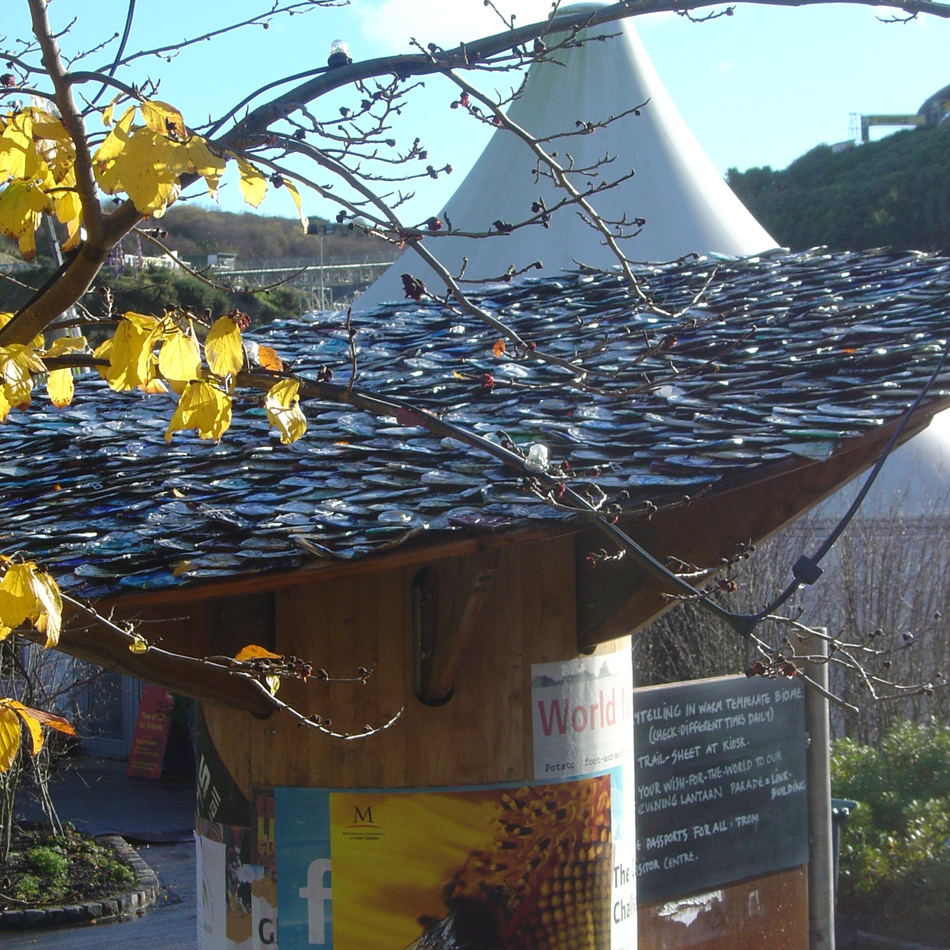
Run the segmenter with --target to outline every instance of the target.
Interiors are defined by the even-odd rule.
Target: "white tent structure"
[[[566,166],[571,155],[574,168],[590,167],[607,156],[614,158],[593,180],[574,174],[571,182],[580,190],[636,172],[634,177],[590,200],[604,219],[647,219],[640,236],[621,242],[623,251],[630,260],[663,262],[695,252],[741,257],[762,253],[777,245],[730,190],[691,134],[655,71],[629,19],[591,28],[580,35],[605,35],[612,38],[557,52],[558,63],[535,63],[530,69],[522,96],[511,105],[507,116],[540,139],[577,129],[576,122],[602,122],[644,103],[639,116],[631,113],[593,132],[543,143]],[[539,260],[544,271],[532,270],[532,276],[553,276],[580,263],[607,268],[618,263],[600,235],[581,219],[572,206],[553,214],[549,227],[534,226],[486,239],[448,238],[428,239],[426,245],[456,276],[467,256],[466,277],[481,280],[501,277],[513,263],[518,269]],[[549,179],[536,180],[537,158],[523,141],[499,128],[444,210],[455,230],[490,233],[496,220],[515,223],[531,217],[531,204],[541,197],[550,208],[565,196]],[[405,299],[400,274],[409,271],[433,289],[441,292],[444,286],[418,255],[408,251],[355,302],[355,309],[366,309],[384,302]],[[594,2],[569,7],[595,10],[606,4]]]
[[[946,516],[950,503],[950,410],[936,415],[929,427],[907,443],[894,450],[886,461],[862,505],[860,516],[885,521],[898,517],[904,521],[929,520]],[[846,512],[867,477],[866,472],[833,496],[815,510],[820,519],[837,520]]]

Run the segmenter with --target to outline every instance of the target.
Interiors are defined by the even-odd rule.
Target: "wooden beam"
[[[203,616],[197,613],[190,615],[182,611],[168,612],[166,616],[152,612],[147,619],[142,618],[138,628],[153,647],[142,653],[130,652],[126,638],[106,625],[90,621],[75,611],[67,611],[57,649],[78,658],[166,688],[183,695],[221,707],[240,710],[261,718],[270,716],[275,710],[260,686],[233,675],[226,670],[202,663],[197,657],[212,655]],[[46,638],[34,630],[17,631],[35,642],[43,642]]]
[[[434,635],[428,649],[421,679],[420,699],[429,704],[436,705],[444,702],[451,696],[466,648],[475,630],[485,602],[492,588],[499,561],[499,550],[491,549],[475,556],[457,560],[453,565],[440,564],[441,571],[438,587],[441,597],[437,595],[437,616]]]

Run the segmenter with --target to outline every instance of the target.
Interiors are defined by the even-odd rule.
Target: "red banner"
[[[167,744],[174,700],[173,695],[159,686],[150,685],[143,688],[127,771],[127,776],[156,780],[161,778],[163,761]]]

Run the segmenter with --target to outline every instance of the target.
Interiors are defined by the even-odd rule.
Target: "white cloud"
[[[731,75],[734,70],[734,63],[731,61],[721,61],[716,65],[716,69],[720,72],[726,75]]]

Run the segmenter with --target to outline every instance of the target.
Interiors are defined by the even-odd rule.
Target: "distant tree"
[[[779,172],[769,168],[729,169],[726,178],[731,188],[781,245],[797,250],[822,245],[835,249],[864,249],[883,246],[898,246],[927,251],[950,251],[950,194],[942,184],[950,174],[950,124],[902,132],[836,154],[826,145],[817,146]]]

